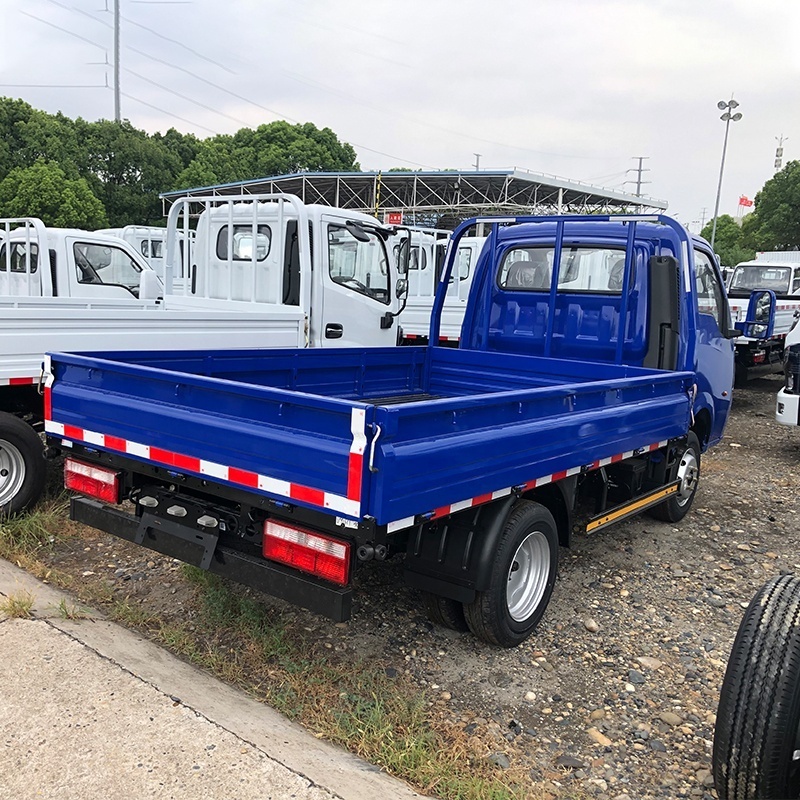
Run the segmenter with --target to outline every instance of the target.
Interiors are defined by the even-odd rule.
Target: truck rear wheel
[[[558,560],[558,539],[555,521],[549,511],[539,503],[523,500],[516,504],[509,515],[499,541],[491,571],[489,590],[479,592],[472,603],[464,605],[465,618],[471,632],[477,637],[487,642],[505,647],[514,647],[527,639],[539,623],[550,599],[557,574]]]
[[[662,503],[652,508],[649,513],[654,518],[670,522],[678,522],[687,514],[694,500],[699,482],[700,476],[700,463],[701,453],[699,439],[694,432],[690,431],[683,451],[680,458],[674,478],[680,481],[679,490]]]
[[[6,516],[23,510],[37,501],[43,491],[46,475],[46,463],[43,457],[43,448],[41,440],[32,427],[19,418],[7,413],[0,413],[0,515]]]
[[[771,800],[800,797],[800,626],[800,577],[784,575],[767,582],[751,601],[738,630],[722,686],[714,737],[713,770],[716,789],[721,800]]]

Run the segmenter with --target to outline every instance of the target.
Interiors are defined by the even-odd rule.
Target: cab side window
[[[704,251],[694,250],[695,266],[695,281],[699,313],[713,316],[719,328],[723,330],[723,323],[722,318],[725,306],[723,298],[723,290],[709,256]]]

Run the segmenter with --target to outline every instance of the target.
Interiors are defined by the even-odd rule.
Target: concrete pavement
[[[299,800],[373,800],[377,797],[410,800],[423,797],[365,762],[316,738],[268,707],[186,663],[138,635],[97,615],[77,620],[64,619],[57,609],[63,599],[70,608],[75,603],[69,596],[42,583],[7,562],[0,560],[0,596],[31,594],[35,600],[33,619],[7,619],[0,614],[0,798],[78,800],[115,797],[131,800],[156,797],[160,800],[277,800],[290,797]]]

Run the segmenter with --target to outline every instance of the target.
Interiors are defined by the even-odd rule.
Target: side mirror
[[[396,297],[399,299],[405,296],[408,292],[408,283],[407,279],[403,278],[398,278],[396,285]]]
[[[164,292],[164,287],[156,272],[150,269],[143,269],[140,274],[139,291],[139,299],[157,299],[163,296]]]
[[[756,290],[751,293],[745,322],[743,324],[743,335],[749,338],[760,339],[766,339],[771,338],[773,334],[776,305],[776,296],[772,290]]]

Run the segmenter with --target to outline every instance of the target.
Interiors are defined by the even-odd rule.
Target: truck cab
[[[408,290],[406,301],[400,316],[403,344],[423,344],[428,340],[431,312],[450,241],[451,231],[425,228],[399,228],[390,241],[393,258],[399,271],[407,278]],[[440,342],[453,346],[457,346],[472,279],[479,254],[486,240],[484,236],[470,235],[462,238],[458,244],[454,274],[449,278],[440,331]]]
[[[156,299],[164,290],[155,273],[143,258],[126,242],[118,238],[76,229],[46,228],[40,220],[34,218],[4,219],[4,234],[0,241],[0,296],[49,297],[90,299]],[[47,242],[47,259],[42,259],[40,253],[40,242]]]
[[[691,370],[697,375],[692,408],[703,448],[718,441],[722,435],[733,391],[733,338],[740,332],[734,330],[720,269],[708,242],[697,236],[690,236],[677,223],[612,218],[594,222],[591,217],[576,221],[540,222],[494,228],[493,239],[483,250],[476,268],[461,334],[461,347],[673,370]]]
[[[306,319],[308,346],[386,346],[396,344],[399,327],[396,323],[405,281],[399,283],[395,265],[390,262],[385,241],[391,231],[366,214],[319,205],[304,205],[296,196],[276,194],[247,197],[183,198],[171,207],[167,229],[166,292],[171,295],[269,304],[302,310]],[[189,237],[193,220],[197,218],[192,264],[182,279],[179,241]]]

